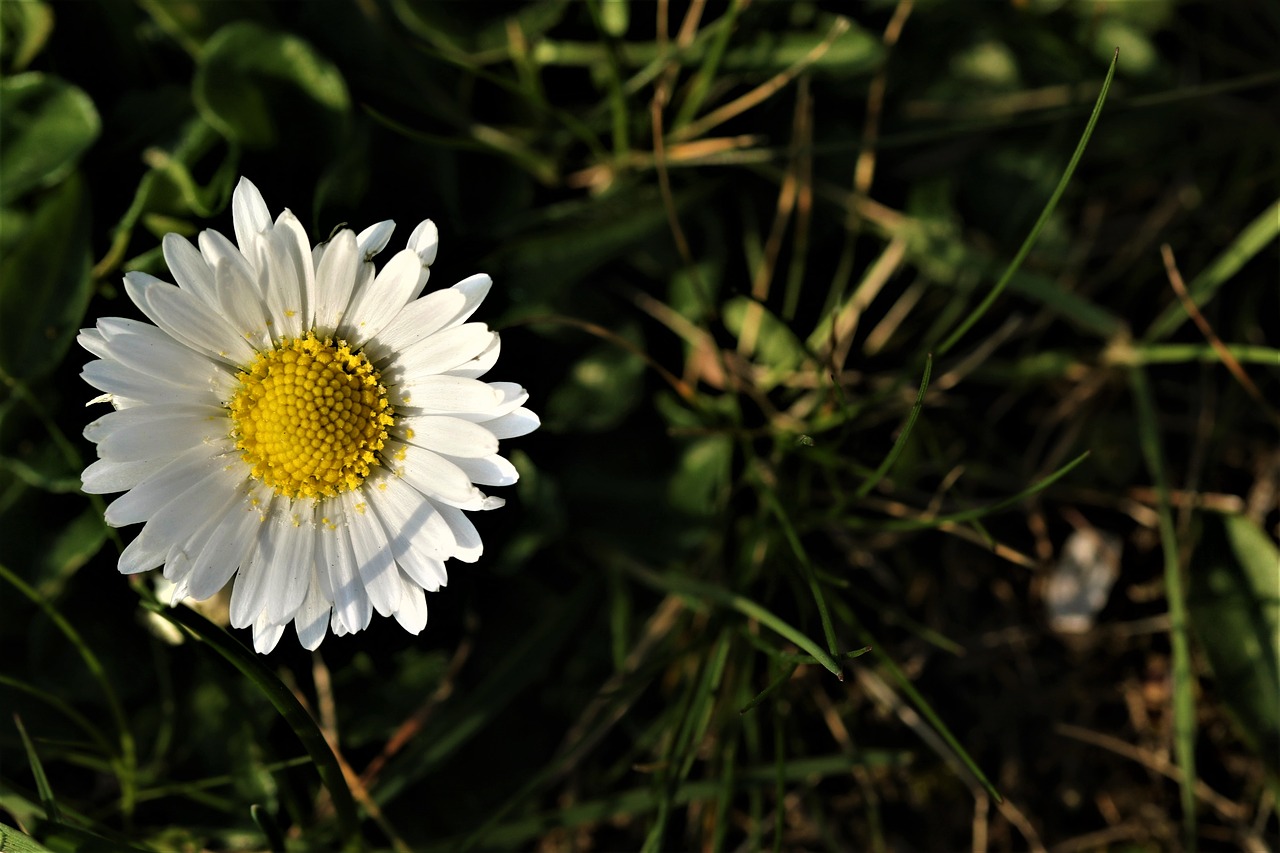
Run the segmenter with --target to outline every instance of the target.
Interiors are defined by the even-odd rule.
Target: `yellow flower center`
[[[378,463],[377,452],[383,447],[394,416],[378,373],[362,353],[353,351],[343,342],[333,343],[309,333],[304,337],[283,340],[274,350],[261,353],[239,376],[240,388],[229,404],[240,451],[251,467],[253,476],[289,498],[333,496],[358,487]]]

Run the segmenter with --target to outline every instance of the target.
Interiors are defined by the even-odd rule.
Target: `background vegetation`
[[[1280,715],[1277,667],[1280,340],[1279,5],[1247,2],[701,2],[116,2],[5,2],[0,60],[0,709],[0,848],[195,850],[334,849],[1071,850],[1276,849]],[[193,610],[150,610],[150,582],[118,576],[114,559],[133,531],[110,531],[77,477],[91,455],[75,331],[104,315],[138,316],[118,285],[126,268],[164,274],[159,235],[230,229],[229,192],[242,173],[324,239],[338,224],[434,217],[443,236],[435,283],[485,270],[498,281],[483,318],[503,330],[505,353],[493,377],[525,383],[546,426],[511,449],[523,476],[504,510],[478,519],[488,548],[478,566],[455,566],[419,638],[387,619],[307,655],[290,640],[262,660]],[[1052,609],[1074,564],[1102,579],[1070,634]],[[1108,79],[1110,88],[1082,155],[1084,131]]]

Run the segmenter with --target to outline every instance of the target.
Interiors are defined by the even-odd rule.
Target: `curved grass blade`
[[[264,694],[293,730],[307,751],[332,799],[342,833],[352,847],[359,847],[358,821],[353,798],[336,758],[316,723],[289,689],[250,651],[229,634],[192,609],[181,606],[171,608],[156,600],[143,599],[141,604],[179,628],[183,628],[212,648],[243,674]]]
[[[745,616],[754,619],[804,650],[825,668],[843,681],[842,666],[820,646],[804,634],[762,606],[751,600],[714,585],[687,578],[671,573],[659,574],[628,561],[620,561],[623,568],[630,574],[646,585],[665,592],[671,592],[710,602],[736,611]]]
[[[1119,51],[1117,47],[1091,115],[1083,134],[1063,175],[1028,236],[1003,274],[985,298],[936,350],[939,357],[949,351],[986,312],[1006,287],[1025,259],[1063,194],[1080,160],[1099,117],[1118,64]]]
[[[1184,843],[1187,850],[1194,851],[1196,846],[1196,797],[1194,787],[1197,779],[1194,746],[1196,725],[1194,687],[1190,658],[1184,585],[1179,558],[1179,545],[1172,514],[1170,493],[1162,453],[1157,415],[1152,392],[1143,369],[1137,367],[1130,369],[1130,379],[1136,406],[1139,444],[1156,488],[1158,503],[1159,530],[1164,560],[1164,578],[1168,603],[1173,664],[1173,710],[1175,755],[1182,772],[1180,787],[1183,821]]]
[[[893,466],[902,451],[920,412],[931,375],[933,356],[930,352],[926,357],[926,362],[923,375],[915,402],[902,429],[886,457],[878,467],[859,487],[855,492],[855,497],[860,498],[865,497],[874,488]]]
[[[30,739],[19,715],[14,713],[13,720],[24,748],[41,803],[45,811],[46,818],[50,821],[56,823],[61,821],[61,817],[55,797],[33,743]]]

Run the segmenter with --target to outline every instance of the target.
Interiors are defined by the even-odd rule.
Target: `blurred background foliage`
[[[0,709],[0,849],[276,850],[354,849],[1045,850],[1276,849],[1278,784],[1280,399],[1279,5],[1238,1],[810,2],[616,0],[52,3],[0,2]],[[138,316],[118,285],[128,268],[164,275],[160,235],[230,228],[229,192],[242,173],[323,239],[340,224],[436,219],[442,235],[437,284],[488,271],[497,283],[484,318],[504,332],[505,355],[492,377],[525,383],[546,426],[510,450],[523,475],[506,509],[479,519],[487,555],[430,598],[431,623],[416,639],[385,619],[310,656],[286,641],[262,661],[183,608],[175,631],[113,567],[126,532],[104,527],[101,500],[80,494],[78,473],[91,455],[75,331],[104,315]],[[1113,81],[1099,122],[1059,203],[1050,206],[1118,49]],[[1073,536],[1097,544],[1082,563],[1068,560]],[[1069,629],[1060,608],[1093,596]]]

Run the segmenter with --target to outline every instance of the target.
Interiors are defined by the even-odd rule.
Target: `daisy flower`
[[[242,177],[232,197],[235,244],[214,230],[201,232],[197,247],[174,233],[163,238],[163,253],[177,286],[138,271],[125,275],[125,292],[152,323],[105,317],[77,339],[94,357],[81,374],[115,409],[85,428],[100,457],[81,476],[88,493],[126,492],[107,506],[106,521],[113,526],[144,524],[119,558],[119,571],[129,575],[160,567],[173,588],[172,601],[206,599],[231,582],[230,623],[252,628],[256,651],[269,653],[291,621],[304,648],[316,649],[330,628],[338,636],[363,630],[375,611],[417,634],[428,620],[425,595],[446,583],[445,560],[477,561],[483,543],[464,511],[496,509],[505,502],[476,488],[513,484],[518,472],[498,453],[499,440],[529,433],[540,424],[519,384],[480,381],[499,357],[499,335],[469,319],[492,286],[487,274],[421,296],[437,251],[438,231],[429,219],[416,227],[403,248],[376,273],[372,260],[389,242],[395,223],[382,221],[357,234],[345,229],[313,249],[298,219],[286,209],[273,222],[259,190]]]

